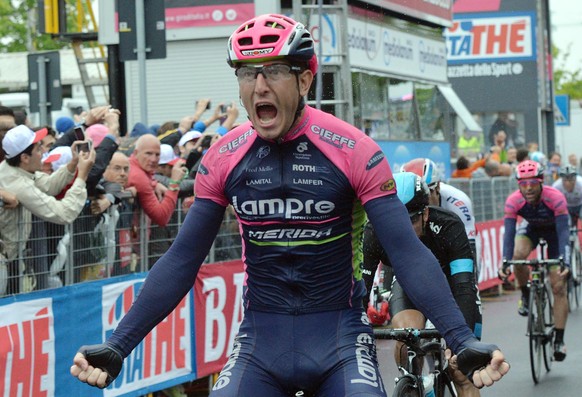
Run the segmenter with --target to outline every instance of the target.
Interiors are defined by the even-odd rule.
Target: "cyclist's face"
[[[563,185],[564,189],[568,192],[573,192],[576,182],[576,178],[575,176],[573,177],[563,177],[562,180]]]
[[[436,182],[436,183],[430,186],[429,187],[430,193],[429,200],[429,204],[431,205],[440,206],[440,182]]]
[[[308,70],[292,70],[290,65],[280,62],[275,62],[263,65],[245,65],[237,70],[237,75],[241,100],[255,129],[262,138],[273,140],[281,138],[291,129],[300,98],[307,94],[314,75]]]
[[[536,178],[530,179],[525,179],[518,181],[519,189],[522,195],[529,204],[537,204],[540,200],[542,188],[542,181]]]
[[[410,218],[412,223],[413,228],[417,236],[422,236],[424,231],[423,227],[426,222],[428,219],[428,210],[429,212],[428,206],[421,211],[415,214],[411,214]]]

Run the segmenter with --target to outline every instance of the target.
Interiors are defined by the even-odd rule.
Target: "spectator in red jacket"
[[[178,165],[173,167],[169,186],[167,188],[157,182],[154,178],[154,174],[157,169],[160,156],[160,142],[156,136],[149,134],[144,134],[136,142],[135,149],[130,158],[130,170],[128,180],[128,187],[134,186],[137,191],[137,197],[139,205],[145,212],[154,224],[161,226],[166,226],[176,206],[177,202],[179,186],[179,182],[184,176],[184,170]]]

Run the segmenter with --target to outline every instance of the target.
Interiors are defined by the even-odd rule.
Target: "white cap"
[[[47,135],[48,131],[45,127],[35,132],[26,126],[24,125],[19,125],[7,131],[2,142],[2,146],[8,159],[13,158],[20,154],[31,145],[40,141]]]
[[[168,144],[161,144],[160,147],[160,156],[158,164],[161,165],[165,164],[172,165],[175,163],[174,159],[175,161],[179,157],[176,155],[172,146]]]
[[[199,139],[202,135],[199,131],[193,130],[191,130],[184,134],[181,138],[179,142],[179,146],[183,146],[188,142],[197,139]]]
[[[73,156],[72,151],[70,146],[60,146],[53,149],[44,156],[43,155],[42,163],[50,163],[54,172],[71,161]]]

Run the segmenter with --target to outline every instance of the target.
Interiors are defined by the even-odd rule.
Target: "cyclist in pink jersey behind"
[[[547,240],[548,258],[552,259],[563,258],[565,267],[561,269],[557,267],[550,268],[549,274],[554,298],[554,315],[556,330],[554,344],[554,360],[563,361],[566,356],[566,348],[564,342],[564,331],[568,315],[568,304],[566,292],[566,282],[569,272],[569,217],[566,199],[562,193],[553,187],[543,185],[543,166],[534,160],[526,160],[518,164],[516,172],[519,188],[506,199],[504,220],[505,230],[503,252],[504,263],[499,272],[500,279],[506,279],[510,274],[506,260],[525,260],[538,244],[540,238]],[[527,286],[530,270],[528,266],[517,266],[513,269],[522,294],[517,312],[524,317],[528,315],[529,290]],[[523,220],[516,229],[517,216],[522,216]]]
[[[209,148],[202,159],[195,185],[196,198],[171,248],[155,263],[131,309],[105,343],[81,347],[74,359],[71,374],[83,382],[103,388],[112,383],[120,372],[122,363],[145,335],[175,307],[191,288],[221,224],[226,207],[231,203],[241,226],[246,274],[244,290],[244,316],[230,357],[212,389],[210,396],[293,396],[299,390],[310,396],[387,396],[378,368],[373,333],[362,305],[365,289],[360,269],[363,226],[367,216],[379,232],[380,243],[390,255],[397,276],[413,302],[430,318],[455,352],[460,367],[478,387],[495,383],[510,369],[498,347],[479,342],[472,333],[452,297],[437,260],[415,235],[404,205],[398,199],[390,166],[378,145],[361,131],[329,114],[305,105],[305,100],[317,69],[314,42],[307,28],[284,15],[272,14],[255,17],[237,28],[228,41],[228,62],[235,70],[241,99],[250,121],[234,129]]]

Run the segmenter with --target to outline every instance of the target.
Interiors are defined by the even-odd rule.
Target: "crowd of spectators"
[[[547,182],[551,183],[559,178],[559,169],[563,165],[561,153],[553,152],[547,156],[539,150],[539,146],[535,141],[515,148],[513,141],[503,129],[497,128],[491,133],[490,137],[492,144],[485,154],[477,153],[484,144],[477,139],[476,135],[466,132],[459,141],[458,149],[460,154],[456,160],[455,168],[451,174],[451,178],[489,178],[499,176],[509,177],[514,175],[517,164],[526,159],[531,159],[544,165]],[[581,167],[576,154],[570,154],[567,161],[579,171]],[[468,148],[476,149],[471,152]]]
[[[74,282],[136,272],[144,235],[149,243],[147,263],[149,269],[173,241],[178,223],[178,210],[187,211],[194,199],[193,188],[199,162],[207,149],[235,126],[239,111],[235,104],[220,104],[210,111],[210,99],[199,99],[192,115],[187,115],[178,121],[170,120],[158,125],[147,126],[138,122],[128,131],[121,131],[119,121],[120,112],[110,106],[99,106],[81,114],[78,119],[63,117],[56,120],[54,126],[31,126],[25,115],[16,115],[12,109],[0,105],[0,170],[0,296],[62,286],[67,263],[73,267]],[[222,260],[240,258],[240,250],[230,248],[230,252],[215,259]],[[238,230],[234,216],[228,215],[225,229]],[[228,236],[222,244],[237,244]]]

